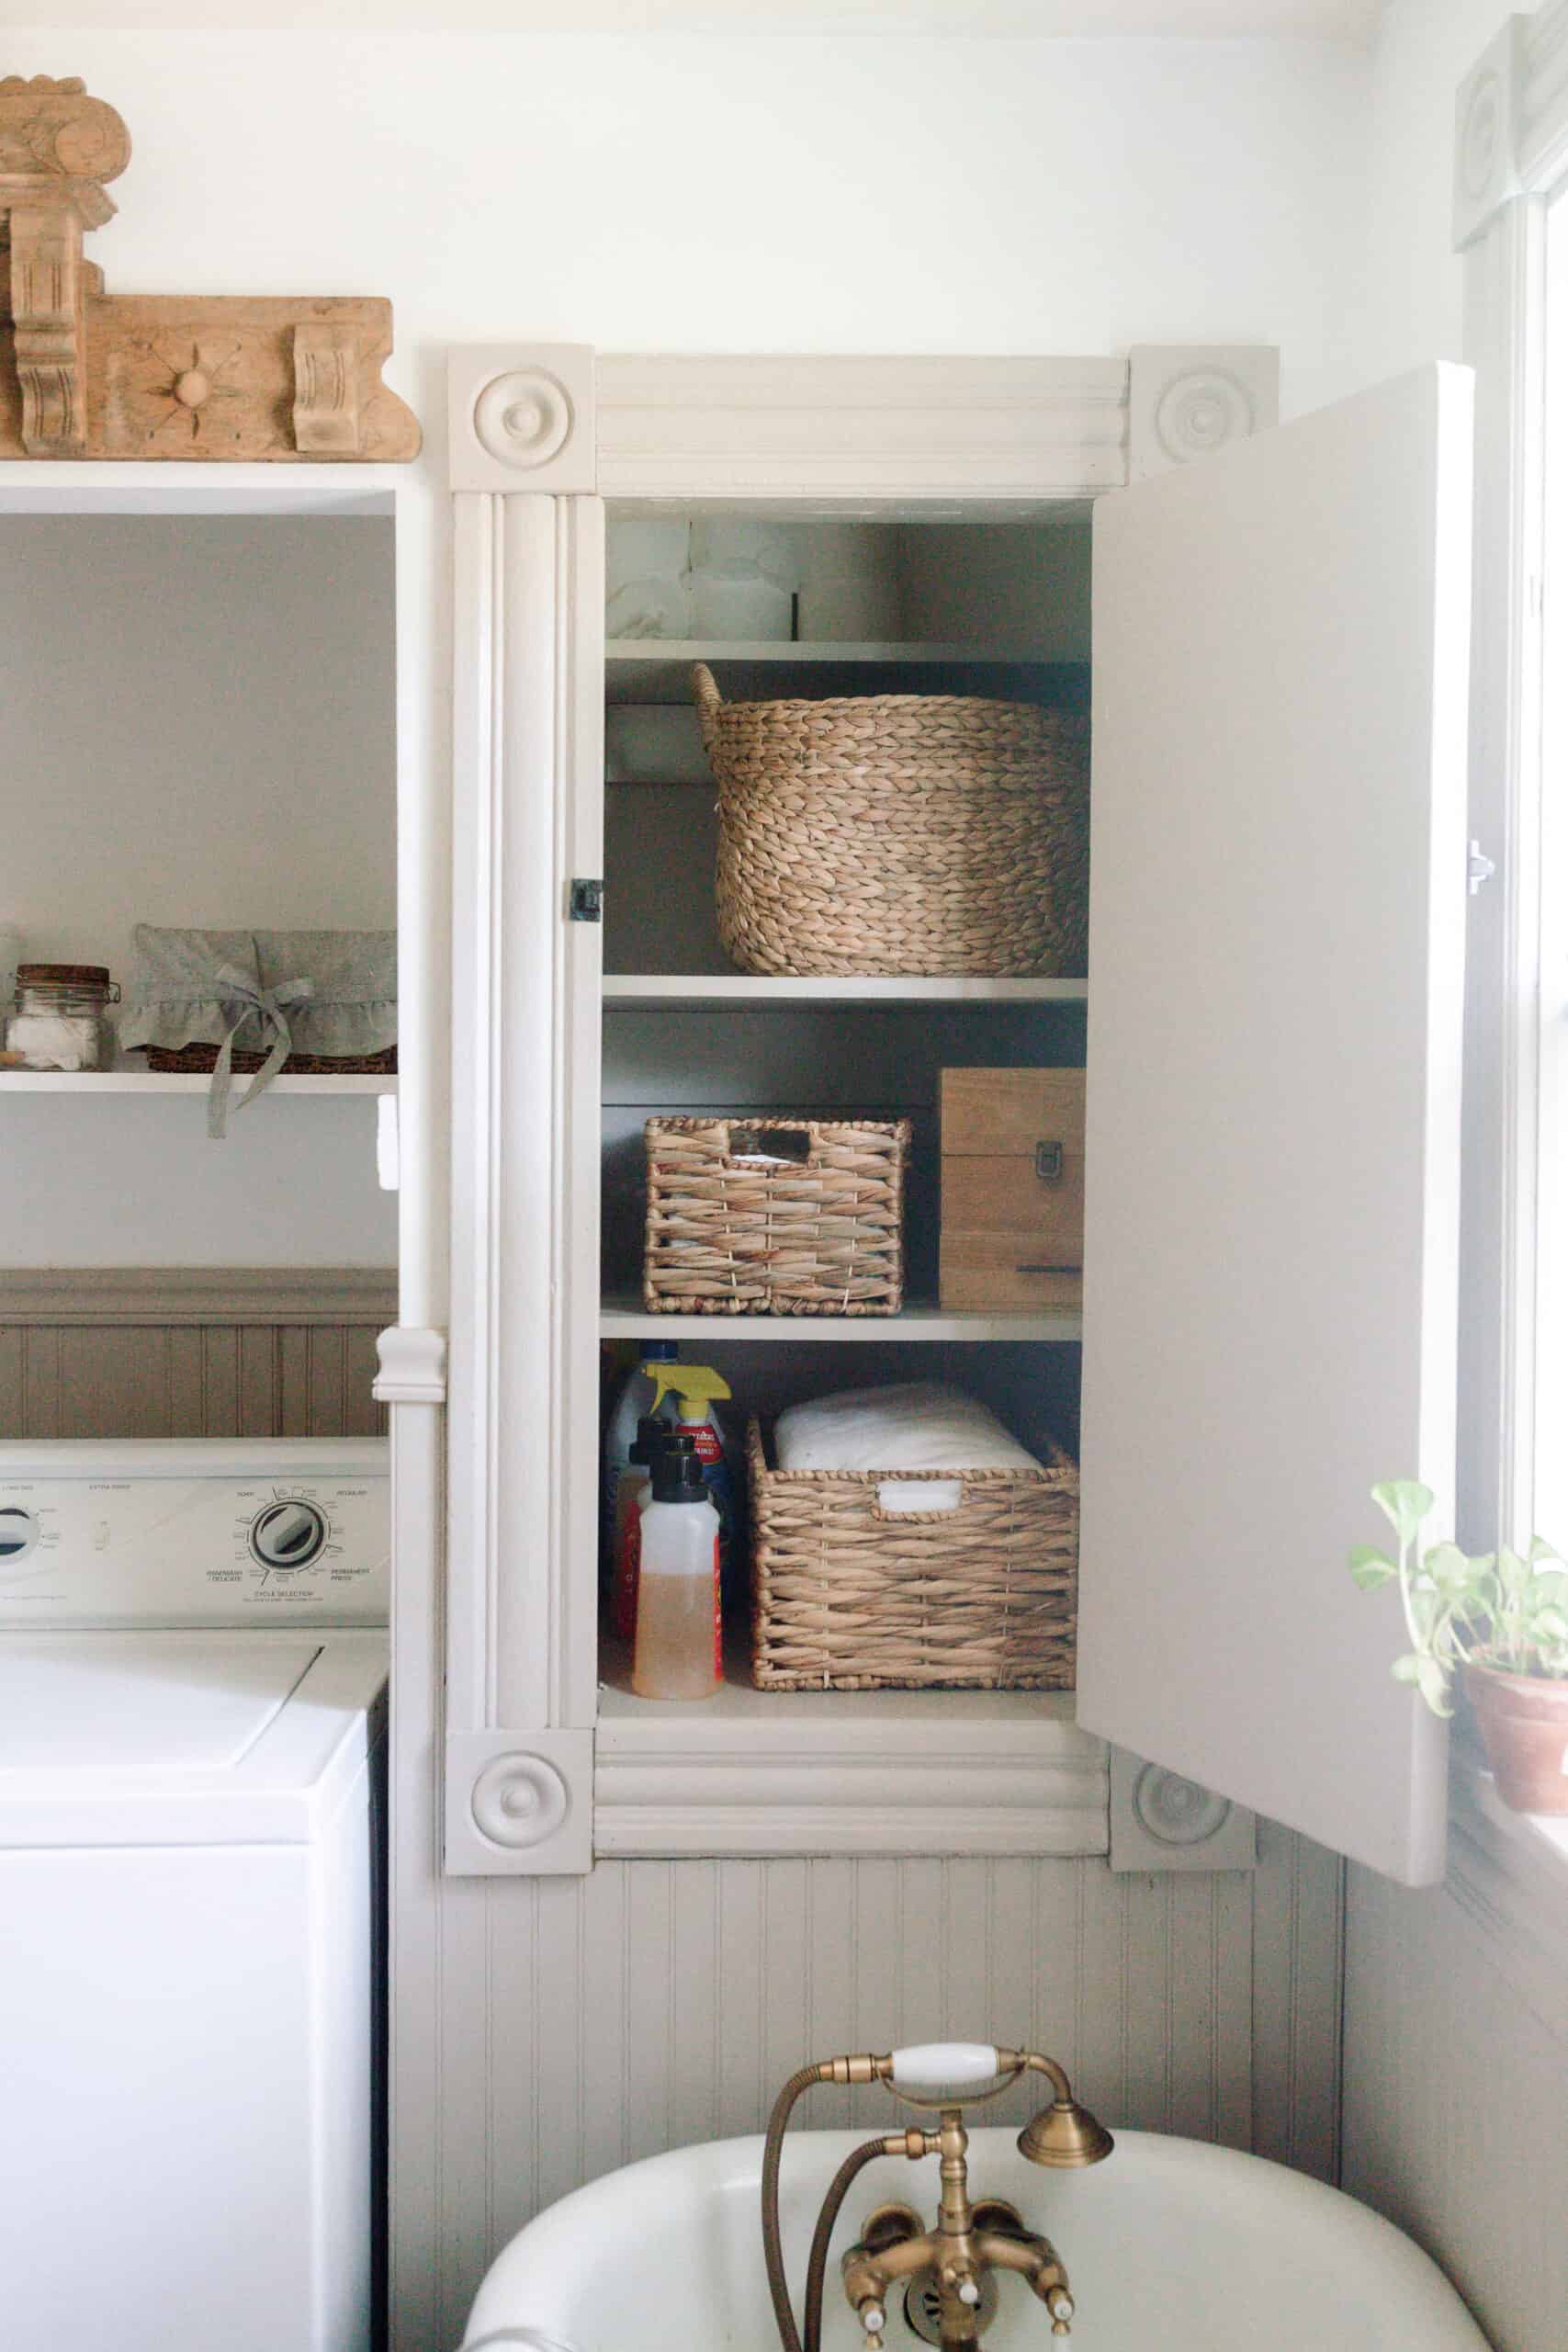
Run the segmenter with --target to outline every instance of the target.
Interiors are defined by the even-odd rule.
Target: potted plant
[[[1435,1505],[1431,1490],[1416,1481],[1393,1481],[1372,1487],[1372,1498],[1395,1531],[1397,1557],[1369,1545],[1357,1545],[1349,1555],[1350,1572],[1362,1589],[1374,1590],[1397,1580],[1411,1646],[1391,1668],[1394,1679],[1415,1685],[1435,1714],[1451,1715],[1451,1689],[1457,1672],[1478,1722],[1499,1793],[1515,1811],[1568,1815],[1568,1563],[1538,1536],[1523,1555],[1503,1545],[1494,1554],[1468,1556],[1451,1541],[1419,1549],[1419,1528]]]

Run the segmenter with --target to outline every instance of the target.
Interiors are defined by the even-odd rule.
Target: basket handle
[[[691,684],[697,710],[705,748],[710,750],[723,704],[722,695],[711,669],[705,663],[699,662],[692,665]]]
[[[953,1502],[937,1508],[942,1517],[956,1517],[969,1498],[967,1485],[963,1473],[949,1471],[911,1471],[882,1473],[872,1498],[874,1517],[877,1521],[894,1525],[911,1517],[924,1515],[924,1507],[914,1501],[902,1510],[888,1510],[884,1507],[882,1497],[884,1486],[901,1486],[921,1484],[956,1486],[960,1491]]]

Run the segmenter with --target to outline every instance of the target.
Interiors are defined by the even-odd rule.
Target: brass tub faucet
[[[1018,2148],[1028,2160],[1049,2167],[1076,2168],[1098,2163],[1112,2151],[1112,2136],[1076,2100],[1062,2066],[1041,2053],[956,2042],[822,2061],[791,2076],[775,2103],[764,2147],[761,2186],[763,2251],[784,2352],[819,2352],[827,2251],[843,2200],[860,2170],[879,2157],[940,2155],[942,2188],[937,2222],[927,2230],[908,2206],[884,2205],[869,2217],[859,2242],[841,2257],[843,2289],[864,2330],[867,2352],[883,2352],[888,2291],[905,2282],[934,2332],[929,2338],[953,2352],[975,2352],[995,2301],[994,2274],[1007,2270],[1022,2278],[1047,2311],[1055,2337],[1068,2335],[1074,2307],[1066,2269],[1048,2240],[1027,2229],[1013,2207],[994,2199],[970,2203],[967,2172],[968,2134],[952,2092],[966,2088],[976,2104],[998,2095],[1026,2071],[1049,2078],[1055,2097],[1019,2134]],[[814,2083],[881,2084],[910,2104],[938,2110],[936,2128],[914,2127],[864,2143],[845,2159],[828,2191],[815,2230],[808,2268],[804,2336],[797,2331],[784,2270],[778,2217],[778,2180],[784,2133],[795,2100]]]

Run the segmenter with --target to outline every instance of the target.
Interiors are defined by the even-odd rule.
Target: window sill
[[[1491,1962],[1556,2035],[1562,2032],[1562,1986],[1568,1974],[1568,1818],[1520,1815],[1505,1806],[1475,1750],[1457,1750],[1453,1773],[1447,1893],[1484,1937]]]

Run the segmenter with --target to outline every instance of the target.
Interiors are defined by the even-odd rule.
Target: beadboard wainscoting
[[[397,1319],[396,1276],[389,1271],[353,1269],[133,1269],[0,1273],[0,1437],[51,1439],[362,1436],[385,1433],[387,1410],[372,1397],[378,1333]]]
[[[1495,2352],[1561,2352],[1568,2324],[1568,2021],[1562,1993],[1568,1973],[1568,1858],[1547,1850],[1528,1821],[1502,1818],[1479,1775],[1461,1776],[1445,1885],[1414,1894],[1359,1867],[1350,1871],[1348,1892],[1343,2186],[1380,2209],[1425,2245],[1461,2287]]]
[[[1256,1873],[1114,1875],[1101,1859],[601,1861],[589,1878],[445,1879],[435,1950],[402,1975],[393,2167],[401,2227],[393,2299],[400,2352],[455,2345],[480,2275],[506,2238],[546,2204],[603,2171],[671,2146],[761,2128],[775,2089],[807,2056],[989,2030],[1055,2052],[1108,2121],[1212,2138],[1330,2176],[1336,2162],[1341,1872],[1337,1860],[1280,1828],[1261,1823]],[[893,2113],[882,2093],[821,2091],[801,2120],[874,2127]],[[1021,2119],[1027,2098],[999,2108]]]

